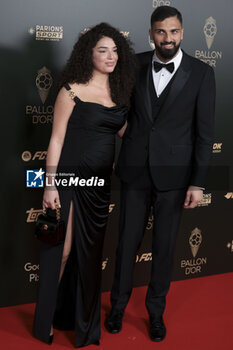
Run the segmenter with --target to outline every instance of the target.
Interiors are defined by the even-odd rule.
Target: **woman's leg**
[[[63,251],[61,266],[60,270],[59,281],[60,282],[64,272],[67,261],[68,260],[71,249],[74,236],[74,218],[73,220],[74,214],[74,208],[73,201],[71,201],[70,206],[69,214],[67,224],[66,234]],[[53,335],[53,326],[51,326],[50,336],[51,335]]]

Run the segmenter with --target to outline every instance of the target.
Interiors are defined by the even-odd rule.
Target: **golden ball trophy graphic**
[[[150,39],[150,35],[148,38],[149,44],[152,50],[155,50],[155,46],[154,41]]]
[[[38,89],[39,94],[42,102],[44,104],[48,96],[49,92],[49,91],[53,83],[53,80],[49,70],[45,67],[42,67],[38,72],[38,74],[36,78],[36,85]]]
[[[189,242],[194,259],[196,256],[202,241],[202,239],[201,230],[200,230],[197,228],[195,228],[191,233],[189,240]]]
[[[210,18],[207,18],[203,29],[204,31],[205,36],[208,49],[210,49],[213,43],[215,35],[216,35],[217,31],[216,20],[212,17],[208,17]]]

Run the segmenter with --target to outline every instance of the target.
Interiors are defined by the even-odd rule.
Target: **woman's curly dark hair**
[[[104,37],[108,37],[112,39],[117,46],[118,60],[117,64],[113,72],[109,74],[109,81],[112,101],[119,106],[129,106],[131,93],[135,82],[135,75],[136,59],[130,40],[124,37],[118,30],[106,23],[100,23],[84,33],[80,35],[78,40],[74,46],[72,53],[61,75],[59,85],[60,89],[65,83],[78,83],[85,84],[92,78],[93,68],[92,50],[100,39]]]

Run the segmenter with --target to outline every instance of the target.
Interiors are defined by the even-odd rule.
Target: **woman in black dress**
[[[55,203],[61,207],[61,218],[66,222],[66,236],[64,244],[53,247],[41,242],[40,257],[40,281],[34,323],[34,336],[45,342],[51,343],[53,339],[53,327],[60,329],[75,329],[76,341],[75,345],[79,347],[91,344],[99,344],[100,334],[100,295],[102,250],[110,200],[110,178],[114,159],[115,145],[115,134],[122,136],[126,127],[127,110],[134,81],[135,58],[129,42],[119,31],[107,24],[101,23],[81,35],[75,45],[61,78],[61,87],[55,104],[53,129],[48,149],[46,168],[47,174],[55,173],[60,174],[73,174],[80,179],[103,179],[101,186],[79,186],[45,188],[43,200],[43,208],[55,208]],[[49,182],[51,175],[47,175]]]

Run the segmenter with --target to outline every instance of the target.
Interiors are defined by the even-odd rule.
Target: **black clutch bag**
[[[35,231],[35,236],[41,241],[51,245],[57,245],[64,242],[65,236],[65,226],[64,221],[60,220],[60,210],[58,206],[57,205],[55,210],[50,209],[52,208],[47,208],[45,214],[40,214],[37,219]]]

